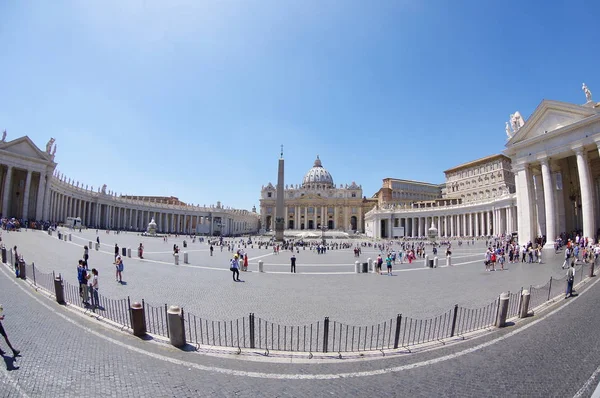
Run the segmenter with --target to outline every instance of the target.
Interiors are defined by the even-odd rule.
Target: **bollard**
[[[496,323],[496,326],[500,328],[505,326],[508,312],[509,300],[509,293],[502,292],[500,296],[500,299],[498,311]]]
[[[355,263],[355,273],[360,273],[360,263],[361,262],[357,261]]]
[[[521,307],[519,316],[520,318],[524,318],[528,316],[528,309],[530,301],[530,293],[527,289],[522,291],[521,300]]]
[[[52,230],[50,229],[48,229],[47,232],[49,236],[52,236]]]
[[[259,273],[263,273],[264,271],[263,265],[263,261],[261,260],[259,260],[258,263],[258,269]]]
[[[68,241],[72,241],[72,236],[69,232],[68,239]]]
[[[63,235],[64,241],[66,242],[68,238],[68,236],[67,235]]]
[[[19,278],[26,280],[26,263],[22,259],[18,261],[19,273]]]
[[[177,347],[181,347],[185,346],[186,342],[185,335],[184,320],[182,316],[180,307],[176,306],[170,306],[167,312],[167,317],[170,342],[173,346]]]
[[[424,266],[427,267],[429,266],[428,262],[429,258],[429,256],[427,253],[424,257]]]
[[[188,253],[186,252],[182,253],[184,254],[184,264],[189,264],[188,257]]]
[[[64,295],[64,287],[61,275],[59,273],[59,276],[55,277],[54,282],[54,286],[56,301],[60,304],[65,304]]]
[[[447,266],[451,266],[452,265],[451,260],[451,255],[447,255],[449,256],[446,256],[446,259],[447,263],[446,264]]]
[[[7,263],[7,251],[5,247],[2,247],[1,251],[1,255],[2,263]]]
[[[127,251],[127,257],[130,258],[131,258],[131,248],[128,248]]]
[[[438,267],[438,258],[436,255],[433,260],[434,261],[433,263],[433,267],[436,268]]]
[[[179,265],[179,255],[180,254],[176,253],[174,255],[174,263],[175,265]]]
[[[88,248],[91,250],[93,248],[92,241],[89,241]]]
[[[96,243],[95,246],[95,250],[98,251],[99,249],[99,245],[100,247],[99,243]]]
[[[145,336],[147,332],[146,327],[145,316],[144,309],[142,304],[138,302],[134,302],[131,306],[130,309],[131,323],[134,335],[140,337]]]
[[[367,259],[368,265],[368,271],[371,272],[375,272],[373,265],[373,260],[370,258]]]

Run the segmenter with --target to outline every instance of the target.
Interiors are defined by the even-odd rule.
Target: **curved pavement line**
[[[542,317],[518,328],[513,331],[489,341],[455,353],[424,361],[403,365],[368,371],[318,374],[281,374],[235,370],[213,366],[207,366],[173,358],[160,354],[154,353],[138,348],[104,335],[88,327],[79,324],[72,319],[46,304],[36,297],[27,289],[18,283],[12,278],[7,278],[33,299],[52,312],[74,325],[93,335],[117,346],[155,359],[174,364],[196,369],[201,371],[212,372],[234,376],[284,380],[324,380],[355,377],[367,377],[410,370],[443,362],[476,352],[520,333],[556,314],[576,301],[600,281],[600,277],[589,285],[575,297]],[[7,270],[2,267],[2,273],[8,277]]]
[[[228,268],[213,267],[180,263],[177,267],[182,267],[231,272]],[[304,275],[345,275],[356,274],[352,271],[347,271],[345,272],[298,272],[295,274]],[[149,262],[158,264],[173,265],[174,267],[174,263],[170,262],[149,259],[145,258],[142,260],[132,257],[130,259],[142,262]],[[429,267],[420,267],[418,268],[398,269],[393,272],[422,271],[430,269]],[[436,268],[444,268],[470,264],[482,261],[481,259],[472,261],[454,264],[451,266],[445,265],[439,266]],[[266,271],[265,274],[291,274],[293,273],[282,271]],[[269,253],[249,259],[249,262],[255,260],[265,257],[274,255],[274,253]],[[113,255],[114,253],[98,250],[97,252],[109,255]],[[62,241],[79,247],[80,245],[71,241]],[[325,267],[330,266],[327,264],[323,265],[305,265],[308,266],[320,266]],[[267,266],[277,265],[279,264],[264,264]],[[355,264],[348,264],[347,266],[355,267]],[[71,235],[77,238],[84,239],[75,235]],[[297,266],[301,268],[303,265],[298,264]],[[258,271],[249,271],[253,273]],[[250,264],[258,264],[253,262]],[[417,263],[418,259],[414,261]],[[289,264],[285,264],[284,265],[289,266]]]

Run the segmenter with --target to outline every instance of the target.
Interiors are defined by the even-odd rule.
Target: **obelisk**
[[[283,149],[283,145],[281,145],[281,154],[278,165],[278,178],[276,192],[276,210],[275,241],[283,241],[284,237],[285,221],[284,194],[284,168]]]

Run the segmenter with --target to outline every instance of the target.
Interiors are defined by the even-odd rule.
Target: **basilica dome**
[[[319,185],[323,188],[333,188],[333,179],[330,173],[323,167],[318,155],[312,168],[307,172],[303,179],[302,186],[305,188],[315,188],[315,186]]]

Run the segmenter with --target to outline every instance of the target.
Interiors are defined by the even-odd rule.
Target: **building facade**
[[[313,166],[306,174],[299,185],[286,185],[284,190],[285,220],[285,227],[289,230],[314,230],[325,228],[330,230],[351,231],[364,231],[364,214],[373,206],[373,202],[362,198],[362,187],[353,182],[349,185],[335,184],[331,175],[322,165],[318,155]],[[269,183],[261,188],[260,210],[261,224],[265,230],[275,230],[275,213],[277,194],[276,187]]]
[[[526,122],[517,111],[506,124],[505,130],[508,138],[503,154],[495,155],[464,164],[446,171],[446,186],[443,192],[444,200],[411,208],[384,204],[367,213],[365,218],[366,232],[369,236],[382,238],[399,237],[424,237],[433,223],[441,237],[473,237],[515,233],[520,245],[545,237],[549,247],[561,233],[576,234],[597,241],[600,234],[600,130],[600,103],[594,102],[588,88],[584,85],[586,104],[574,104],[544,99]]]
[[[412,204],[416,202],[435,200],[441,198],[442,194],[442,189],[441,185],[409,180],[386,178],[383,181],[382,188],[373,196],[377,201],[378,205],[388,204],[404,206]]]
[[[438,231],[440,237],[450,237],[485,236],[509,233],[515,228],[515,214],[514,181],[510,167],[510,158],[501,154],[475,160],[445,171],[446,183],[438,186],[442,196],[434,200],[424,200],[406,204],[384,203],[366,215],[366,235],[381,238],[409,237],[416,238],[426,237],[428,229],[433,225]]]
[[[5,134],[0,144],[0,163],[2,168],[0,185],[2,217],[14,217],[19,219],[40,220],[62,223],[69,217],[80,217],[84,225],[97,228],[145,231],[149,222],[154,219],[157,224],[157,231],[163,233],[190,233],[234,235],[258,232],[259,218],[255,211],[240,210],[225,208],[219,204],[205,207],[167,203],[145,197],[123,197],[109,191],[105,185],[95,190],[92,188],[68,179],[56,171],[54,139],[47,143],[46,151],[41,150],[26,136],[7,142]]]

